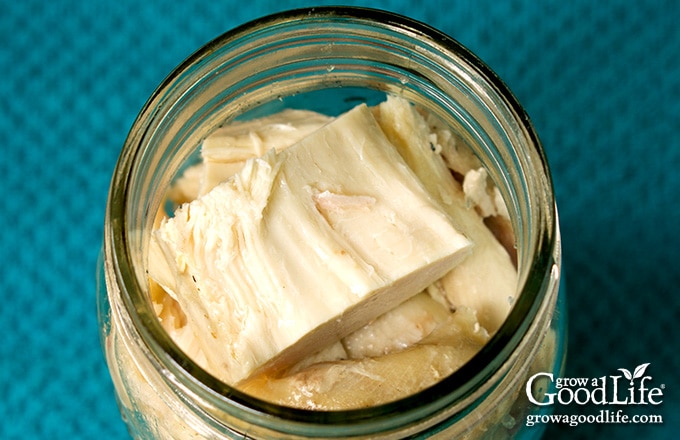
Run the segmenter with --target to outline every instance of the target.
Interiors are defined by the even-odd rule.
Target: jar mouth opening
[[[105,242],[111,249],[108,255],[115,260],[123,302],[143,341],[161,364],[172,369],[187,384],[191,383],[207,398],[218,401],[225,399],[255,417],[260,413],[303,424],[349,425],[362,422],[378,423],[380,419],[389,416],[393,423],[395,415],[408,410],[409,420],[441,408],[446,404],[469,397],[483,383],[493,376],[512,353],[536,315],[542,301],[546,279],[554,263],[552,256],[556,245],[556,215],[551,180],[545,156],[535,131],[523,109],[512,93],[490,68],[455,40],[424,24],[402,16],[374,9],[347,7],[321,7],[287,11],[258,19],[240,26],[222,35],[200,49],[181,64],[165,79],[149,100],[133,125],[116,169],[111,187],[107,216],[111,222],[105,233]],[[417,37],[463,60],[476,76],[475,81],[483,81],[488,92],[494,94],[514,118],[512,122],[529,147],[527,164],[541,176],[538,182],[541,186],[527,189],[541,193],[531,200],[541,202],[528,207],[534,213],[540,211],[527,232],[533,243],[531,248],[522,250],[525,254],[524,274],[513,306],[504,322],[482,349],[459,369],[429,388],[395,401],[367,408],[327,411],[296,409],[267,402],[247,395],[222,382],[201,368],[184,354],[160,325],[130,254],[131,236],[137,233],[129,229],[132,222],[128,217],[128,201],[138,154],[144,148],[143,139],[155,129],[148,121],[163,116],[157,108],[172,105],[164,100],[180,79],[194,74],[197,66],[204,64],[216,50],[248,35],[256,37],[259,30],[282,23],[303,23],[311,18],[321,23],[334,20],[356,20],[367,26],[396,29]],[[517,230],[524,219],[516,219],[513,228]],[[154,217],[147,206],[146,217]]]

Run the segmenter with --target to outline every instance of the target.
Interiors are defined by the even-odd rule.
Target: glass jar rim
[[[378,425],[381,419],[388,417],[394,422],[395,415],[408,410],[404,423],[409,423],[421,416],[441,409],[445,404],[464,399],[473,393],[479,384],[483,383],[496,373],[502,362],[494,368],[489,368],[493,360],[507,360],[520,342],[523,334],[534,319],[542,299],[546,274],[551,272],[553,265],[551,257],[557,239],[555,206],[550,174],[544,152],[534,128],[521,105],[501,79],[480,59],[451,37],[421,22],[390,12],[369,8],[347,7],[316,7],[305,9],[295,9],[266,16],[249,22],[228,31],[202,47],[183,62],[163,81],[149,99],[132,126],[114,173],[107,210],[110,225],[105,232],[105,241],[110,245],[106,255],[116,261],[116,276],[121,288],[123,302],[143,341],[161,364],[172,367],[187,384],[193,384],[204,397],[219,401],[224,399],[242,409],[256,419],[260,413],[297,423],[342,426],[365,422]],[[530,268],[509,315],[499,329],[476,355],[453,373],[427,389],[395,401],[367,408],[329,411],[295,409],[278,405],[249,396],[220,381],[197,365],[178,348],[162,328],[150,305],[146,291],[135,274],[127,243],[127,203],[129,199],[129,176],[134,164],[137,152],[143,147],[140,134],[149,128],[148,121],[157,116],[157,107],[164,103],[164,93],[173,87],[176,80],[206,59],[218,48],[248,37],[258,30],[283,23],[294,23],[313,19],[320,22],[338,20],[361,21],[364,25],[403,30],[431,42],[466,62],[494,91],[515,116],[539,162],[532,165],[538,167],[543,175],[545,198],[543,208],[549,211],[542,217],[546,224],[539,232]]]

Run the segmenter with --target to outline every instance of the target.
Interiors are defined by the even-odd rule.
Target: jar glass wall
[[[560,243],[557,216],[547,162],[535,132],[519,103],[490,69],[454,40],[421,23],[380,11],[351,8],[320,8],[286,12],[254,21],[229,32],[205,46],[179,66],[152,95],[132,127],[113,176],[106,213],[103,249],[100,262],[98,302],[103,344],[123,415],[134,438],[437,438],[499,438],[537,435],[541,430],[524,426],[525,416],[539,409],[528,402],[524,390],[528,377],[541,370],[558,374],[563,363],[565,330],[564,299],[558,293],[560,281]],[[223,123],[271,114],[291,106],[337,116],[360,103],[377,104],[388,94],[400,96],[438,117],[477,155],[502,195],[511,217],[517,253],[518,293],[508,318],[481,351],[457,371],[431,388],[397,401],[364,409],[340,411],[313,411],[293,409],[261,401],[220,382],[187,357],[161,327],[149,298],[146,266],[150,235],[156,215],[173,180],[198,159],[199,144]]]

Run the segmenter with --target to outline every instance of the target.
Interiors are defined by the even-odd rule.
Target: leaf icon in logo
[[[630,381],[632,381],[633,377],[630,371],[624,368],[619,368],[618,370],[623,372],[624,377]]]
[[[634,379],[640,378],[644,375],[646,370],[650,363],[645,363],[639,365],[635,368],[633,374],[628,370],[624,368],[617,369],[622,372],[626,379],[629,380],[632,386]]]
[[[645,363],[636,367],[635,369],[631,380],[634,379],[639,378],[643,376],[647,368],[650,364],[651,363]]]

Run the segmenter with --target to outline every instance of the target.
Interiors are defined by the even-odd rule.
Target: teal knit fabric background
[[[647,373],[664,386],[664,403],[655,407],[613,407],[607,409],[663,415],[663,424],[585,424],[574,427],[551,424],[545,438],[570,439],[676,439],[680,433],[680,353],[678,349],[680,310],[680,194],[680,2],[662,1],[447,1],[370,0],[366,1],[324,2],[376,7],[413,17],[445,32],[472,50],[503,78],[528,111],[544,144],[553,171],[562,228],[569,311],[569,354],[566,377],[600,377],[650,362]],[[30,0],[0,3],[0,191],[0,296],[0,439],[124,439],[128,436],[117,410],[98,339],[95,303],[95,271],[109,181],[120,149],[135,116],[151,92],[172,69],[201,45],[238,24],[279,10],[314,5],[305,1],[120,1]],[[591,414],[600,408],[568,406],[558,409],[567,414]]]

